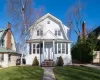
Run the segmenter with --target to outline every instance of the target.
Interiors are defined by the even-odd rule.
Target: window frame
[[[55,36],[61,36],[61,32],[60,29],[55,29]]]
[[[35,43],[33,43],[33,54],[37,53],[36,52],[35,47]]]
[[[58,47],[57,45],[58,48],[57,53],[60,54],[61,54],[61,43],[58,43]],[[59,46],[60,44],[60,48]],[[59,53],[59,51],[60,51],[60,52]]]
[[[4,53],[0,54],[0,62],[3,62],[4,60],[4,54],[2,54]]]
[[[11,54],[8,54],[8,61],[11,62]]]
[[[39,29],[38,31],[37,29],[37,36],[43,36],[43,29]]]
[[[65,43],[62,43],[62,54],[65,54],[66,50],[65,52],[66,49],[64,48],[66,48]],[[64,51],[64,52],[63,53],[63,51]]]

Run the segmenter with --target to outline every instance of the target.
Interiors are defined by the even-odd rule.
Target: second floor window
[[[42,36],[43,34],[43,30],[37,30],[37,36]]]
[[[55,30],[55,36],[61,36],[61,31],[59,30]]]

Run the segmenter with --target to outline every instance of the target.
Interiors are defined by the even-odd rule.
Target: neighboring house
[[[15,66],[16,65],[16,61],[20,56],[21,55],[17,53],[16,50],[16,45],[13,34],[11,30],[11,26],[10,23],[8,23],[7,28],[8,29],[4,29],[0,30],[0,66],[2,67]]]
[[[100,26],[99,26],[96,28],[88,34],[88,37],[91,38],[91,36],[94,32],[96,39],[97,37],[97,47],[98,45],[97,51],[94,51],[94,55],[95,53],[96,55],[93,60],[93,63],[100,63]]]
[[[29,30],[30,30],[30,39],[26,41],[28,43],[29,49],[29,54],[27,54],[25,58],[26,58],[26,64],[31,65],[32,65],[35,55],[39,61],[40,66],[45,60],[52,60],[57,64],[58,57],[62,56],[62,57],[64,61],[64,65],[70,65],[72,64],[71,53],[71,45],[72,41],[69,40],[67,35],[69,30],[70,29],[66,26],[58,19],[52,15],[48,13],[49,14],[44,15],[44,16],[37,20],[35,24],[31,26]]]

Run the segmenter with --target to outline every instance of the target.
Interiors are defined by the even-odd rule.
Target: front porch
[[[27,40],[27,44],[28,42],[30,47],[29,48],[29,54],[31,54],[35,56],[37,56],[38,60],[39,58],[40,64],[40,65],[45,64],[46,64],[47,67],[47,64],[51,63],[54,64],[56,63],[58,57],[64,55],[62,56],[67,56],[68,53],[70,53],[70,46],[67,45],[71,43],[71,41],[65,40],[61,40],[63,39],[59,40],[51,39],[52,40],[48,39],[50,40],[46,39],[37,39],[33,40]]]

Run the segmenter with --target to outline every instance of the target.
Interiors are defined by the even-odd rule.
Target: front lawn
[[[41,80],[43,75],[43,69],[40,67],[24,66],[21,66],[17,67],[11,67],[3,69],[0,69],[0,80]]]
[[[63,67],[55,67],[54,70],[55,76],[57,80],[100,80],[100,70],[90,68],[86,67],[76,66],[67,66]]]

